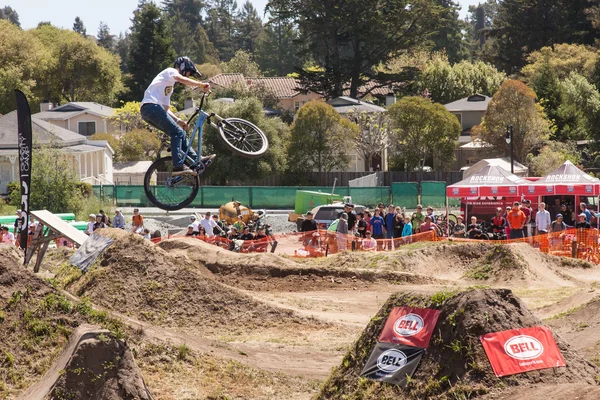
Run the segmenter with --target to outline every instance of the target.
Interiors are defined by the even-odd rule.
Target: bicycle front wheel
[[[245,120],[237,118],[228,118],[223,120],[218,124],[219,136],[223,142],[230,150],[239,155],[248,158],[254,158],[262,156],[268,150],[268,140],[265,134],[257,127],[253,124]]]
[[[169,156],[158,159],[152,164],[146,173],[144,179],[144,190],[150,202],[159,208],[169,211],[179,210],[189,205],[195,198],[199,189],[199,176],[187,175],[172,176],[173,168],[172,157]],[[186,160],[186,165],[190,166],[189,160]]]

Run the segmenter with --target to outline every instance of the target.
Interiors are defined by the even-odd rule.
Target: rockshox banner
[[[416,369],[425,350],[414,347],[389,343],[378,343],[372,353],[361,373],[361,377],[364,377],[378,381],[385,382],[402,386],[406,385],[407,379],[412,376]]]
[[[30,196],[32,141],[32,129],[30,108],[26,96],[19,90],[15,90],[18,122],[18,144],[19,170],[21,193],[21,209],[24,217],[23,234],[20,235],[20,247],[26,250],[28,237],[27,230],[30,219],[29,200]]]
[[[379,342],[395,343],[422,348],[427,348],[432,335],[440,313],[440,310],[406,307],[395,307],[390,313],[383,330],[379,337]]]
[[[498,377],[520,373],[528,371],[548,368],[565,367],[565,362],[558,348],[550,330],[546,327],[532,327],[498,332],[482,335],[480,339],[495,374]]]

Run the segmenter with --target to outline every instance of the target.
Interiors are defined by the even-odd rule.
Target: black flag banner
[[[19,170],[21,193],[21,208],[24,221],[20,238],[20,247],[25,250],[27,246],[27,235],[30,218],[29,201],[30,196],[32,141],[32,129],[30,108],[26,96],[19,90],[15,90],[16,97],[18,124],[18,144]]]
[[[405,386],[407,382],[407,377],[411,377],[415,371],[425,350],[420,348],[410,346],[387,343],[378,343],[373,350],[371,355],[361,373],[361,377],[364,377],[378,381],[390,383],[402,386]]]

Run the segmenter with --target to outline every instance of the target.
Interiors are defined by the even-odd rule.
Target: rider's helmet
[[[185,76],[188,71],[192,77],[201,78],[201,75],[190,58],[186,56],[180,56],[175,60],[174,64],[174,68],[178,70],[180,74]]]

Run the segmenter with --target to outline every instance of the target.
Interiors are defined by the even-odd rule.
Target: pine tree
[[[175,58],[167,28],[167,24],[159,8],[152,2],[148,3],[141,1],[134,13],[132,21],[128,59],[127,65],[130,76],[127,83],[129,90],[127,100],[140,100],[147,86],[161,70],[171,65]]]
[[[278,13],[271,9],[271,17],[258,39],[255,54],[255,58],[261,69],[266,76],[284,76],[303,66],[306,57],[303,55],[305,48],[299,39],[300,35],[294,23],[289,19],[278,17]]]
[[[166,0],[163,2],[165,11],[170,19],[177,15],[188,23],[192,30],[195,30],[196,26],[203,22],[202,14],[207,5],[205,1],[201,0]]]
[[[18,27],[21,27],[19,20],[19,17],[16,11],[9,6],[4,6],[6,7],[0,8],[0,19],[6,19],[10,21],[10,22]]]
[[[115,35],[110,35],[110,29],[107,24],[101,21],[98,28],[97,36],[98,44],[102,47],[111,52],[114,52],[114,39]]]
[[[77,32],[78,33],[84,37],[88,36],[87,35],[86,29],[82,20],[77,16],[73,25],[73,31]]]
[[[246,0],[236,17],[235,22],[235,45],[236,49],[242,49],[254,53],[255,51],[258,39],[264,29],[263,28],[262,22],[256,10],[250,1],[251,0]]]
[[[431,38],[434,44],[433,51],[444,50],[448,56],[449,62],[455,63],[467,58],[469,54],[466,41],[462,34],[467,28],[467,23],[459,19],[459,5],[451,0],[436,0],[441,9],[436,20],[437,27],[434,32]]]
[[[121,60],[120,68],[123,73],[127,73],[128,71],[129,50],[131,42],[130,35],[126,32],[126,34],[120,33],[116,41],[116,53],[120,56]]]
[[[237,4],[235,0],[211,0],[211,7],[207,13],[207,19],[205,28],[209,39],[213,44],[219,55],[222,60],[227,61],[232,58],[235,52],[234,43],[234,25],[233,16],[237,9]]]

